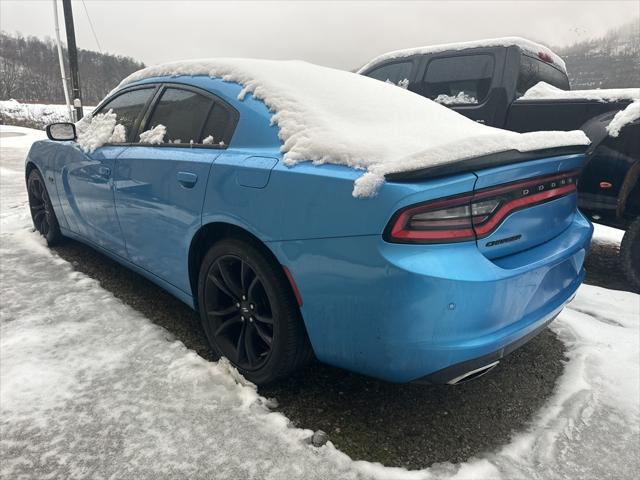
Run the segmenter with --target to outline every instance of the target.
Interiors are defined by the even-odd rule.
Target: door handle
[[[111,169],[108,167],[104,166],[100,166],[98,169],[98,173],[99,175],[107,178],[109,177],[111,173]]]
[[[181,185],[186,188],[193,188],[197,182],[198,178],[196,174],[189,172],[181,172],[183,171],[177,173],[177,179],[180,184]]]

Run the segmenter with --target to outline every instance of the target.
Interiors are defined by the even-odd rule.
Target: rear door
[[[114,202],[114,175],[116,158],[127,148],[127,143],[112,143],[103,145],[90,153],[85,153],[78,149],[71,151],[61,171],[61,183],[63,191],[61,202],[71,230],[81,235],[92,242],[121,256],[126,257],[124,239],[117,218]],[[109,100],[96,111],[94,115],[112,110],[116,115],[117,122],[125,127],[126,134],[131,135],[147,103],[151,100],[155,87],[151,86],[126,91]]]
[[[186,292],[190,291],[188,272],[188,252],[190,241],[201,224],[201,213],[211,165],[229,142],[237,116],[230,107],[207,92],[182,85],[164,85],[139,129],[148,131],[154,128],[166,128],[166,134],[157,138],[155,144],[146,144],[139,141],[128,148],[117,159],[115,177],[115,198],[116,210],[123,233],[129,258],[134,263]]]
[[[582,153],[545,158],[476,171],[477,178],[472,202],[475,211],[474,224],[478,247],[487,258],[494,259],[527,250],[548,241],[562,233],[572,222],[577,211],[577,196],[576,192],[578,177],[586,156]]]

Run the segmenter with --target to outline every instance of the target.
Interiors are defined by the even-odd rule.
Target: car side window
[[[429,62],[423,81],[422,87],[424,96],[444,105],[478,104],[484,101],[490,90],[494,69],[494,60],[492,55],[481,54],[479,55],[466,55],[444,58],[436,58]]]
[[[397,62],[386,64],[372,70],[365,75],[368,77],[383,81],[387,81],[407,89],[408,85],[413,63],[409,61],[404,62]]]
[[[132,135],[136,121],[140,115],[150,98],[154,94],[155,86],[149,88],[137,89],[123,93],[111,100],[104,105],[94,114],[105,113],[111,110],[116,114],[116,119],[117,123],[123,125],[125,129],[125,134],[128,141],[132,141],[131,135]]]
[[[204,125],[214,104],[212,99],[189,90],[174,88],[166,88],[154,109],[148,123],[149,130],[161,124],[167,129],[162,143],[187,144],[201,144],[205,138],[201,134]]]
[[[233,130],[233,124],[231,112],[227,108],[223,107],[220,103],[216,102],[213,106],[205,123],[201,136],[202,138],[201,143],[208,144],[215,144],[223,146],[229,144]]]

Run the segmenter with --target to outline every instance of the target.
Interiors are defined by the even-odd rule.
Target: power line
[[[89,23],[91,31],[96,42],[99,51],[102,55],[102,51],[100,43],[98,39],[91,19],[86,5],[84,0],[81,0]]]

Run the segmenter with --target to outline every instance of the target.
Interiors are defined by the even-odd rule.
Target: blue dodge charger
[[[49,139],[34,143],[26,160],[26,181],[34,226],[52,245],[66,236],[84,242],[160,285],[199,312],[213,352],[228,359],[248,379],[260,385],[288,375],[314,355],[322,362],[393,382],[457,383],[484,375],[509,353],[539,333],[570,301],[584,276],[583,263],[593,229],[576,207],[576,184],[584,159],[584,146],[568,146],[519,152],[512,149],[453,162],[389,172],[375,195],[356,199],[351,191],[362,170],[341,164],[301,162],[289,166],[283,159],[283,139],[273,111],[258,95],[244,94],[242,82],[199,74],[148,75],[119,86],[93,111],[93,121],[117,118],[117,127],[108,129],[109,139],[80,146],[81,124],[51,124],[47,129]],[[382,83],[374,88],[398,89]]]

